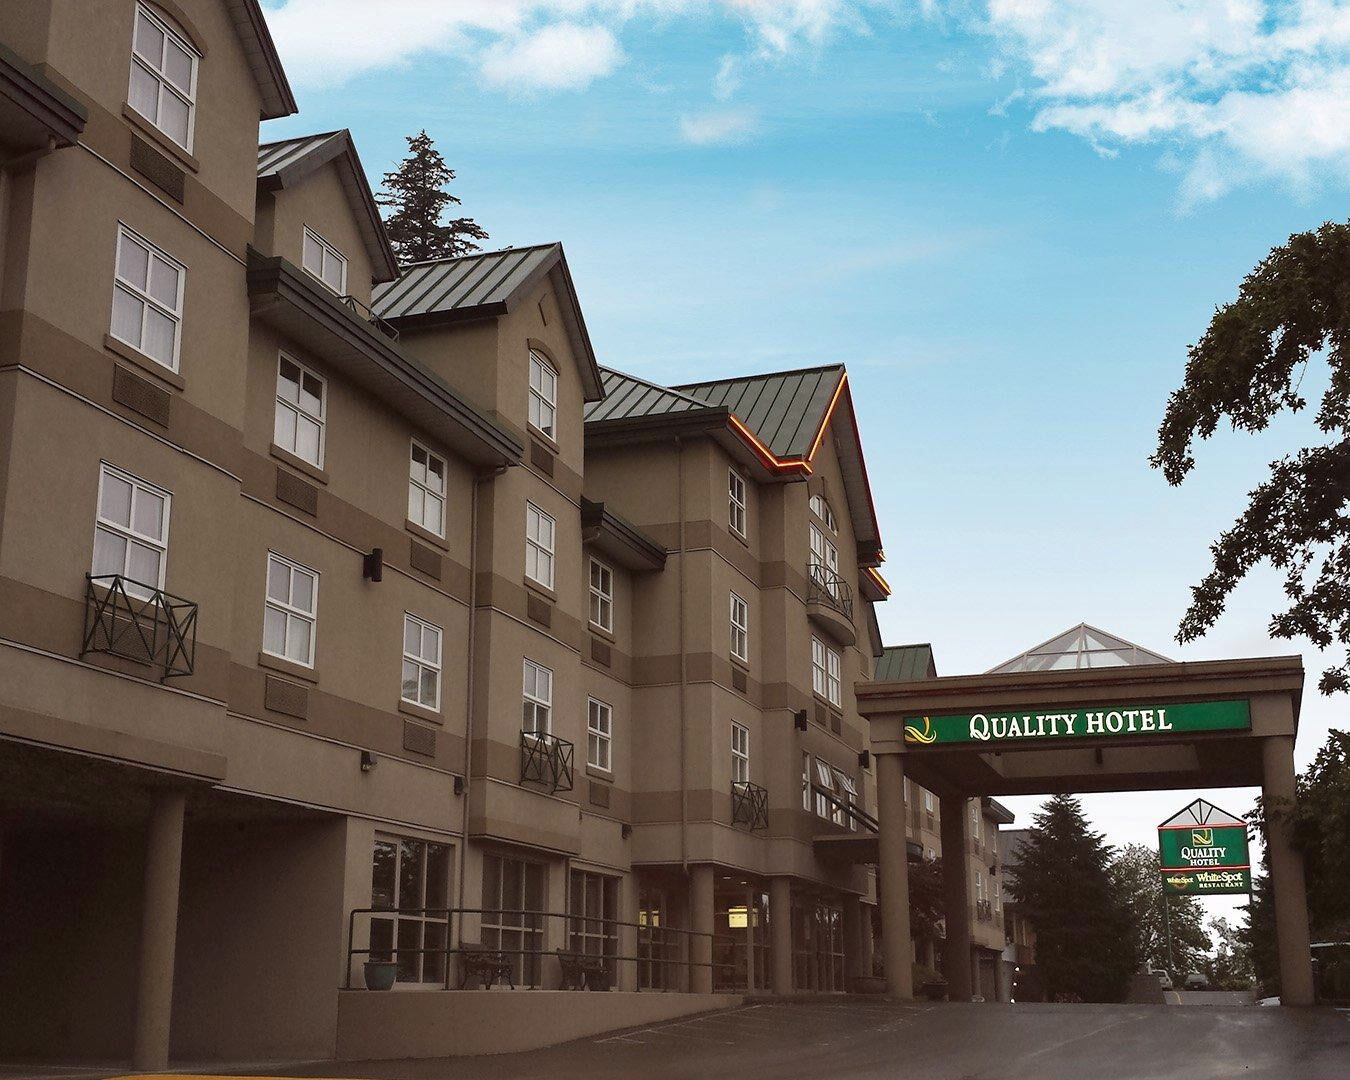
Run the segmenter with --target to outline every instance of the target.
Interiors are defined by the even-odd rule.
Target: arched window
[[[184,149],[192,150],[199,55],[188,39],[164,18],[143,4],[136,4],[128,104],[151,124]]]
[[[557,373],[551,364],[537,351],[531,350],[529,354],[529,424],[551,439],[556,438],[556,409]]]
[[[837,524],[831,509],[823,495],[817,494],[810,498],[810,509],[825,525],[832,532],[837,533]]]

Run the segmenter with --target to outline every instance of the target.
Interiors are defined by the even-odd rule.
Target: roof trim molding
[[[262,95],[261,119],[276,119],[297,113],[298,106],[276,49],[275,44],[258,0],[226,0],[226,7],[240,37],[241,43]]]
[[[594,502],[582,496],[580,507],[583,543],[592,544],[626,569],[639,572],[660,570],[665,567],[668,550],[625,519],[609,511],[604,502]]]
[[[0,43],[0,97],[7,98],[25,113],[60,146],[69,146],[76,143],[87,122],[88,114],[84,106],[33,68],[18,54]]]

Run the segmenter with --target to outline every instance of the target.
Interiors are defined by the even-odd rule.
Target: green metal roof
[[[517,290],[530,281],[536,280],[556,263],[561,251],[561,244],[552,243],[468,255],[405,265],[398,280],[375,290],[372,297],[372,306],[382,318],[391,319],[419,316],[470,313],[477,317],[506,313]]]
[[[705,403],[695,398],[606,367],[601,367],[600,372],[605,394],[604,399],[588,404],[585,414],[586,422],[592,422],[668,414],[674,412],[696,412],[708,407]]]
[[[744,422],[776,457],[783,459],[808,457],[845,369],[841,364],[817,368],[674,386],[673,390],[713,406],[725,406]]]
[[[873,681],[911,681],[937,677],[931,644],[924,643],[899,646],[886,646],[879,658],[873,677]]]

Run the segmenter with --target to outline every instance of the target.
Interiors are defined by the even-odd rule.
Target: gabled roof
[[[241,44],[262,96],[261,119],[275,119],[296,113],[298,108],[258,0],[226,0],[225,6],[239,36]]]
[[[931,643],[907,645],[885,647],[878,659],[873,677],[874,681],[911,681],[937,677]]]
[[[259,186],[267,191],[293,187],[321,167],[337,161],[342,185],[357,221],[364,242],[372,262],[374,280],[378,282],[392,281],[398,276],[399,268],[349,130],[343,129],[259,144],[257,172]]]
[[[609,368],[600,367],[604,396],[602,400],[588,405],[584,415],[587,422],[707,410],[710,406],[698,399]]]
[[[1198,798],[1177,813],[1157,826],[1161,829],[1176,829],[1201,826],[1243,826],[1247,824],[1244,820],[1221,809],[1204,799]]]
[[[988,673],[1109,667],[1175,663],[1170,659],[1136,644],[1085,623],[1080,624],[990,669]]]
[[[674,386],[674,390],[711,405],[724,405],[748,425],[757,438],[780,460],[810,461],[817,449],[832,407],[846,377],[843,365],[830,365],[817,368]]]
[[[405,265],[398,280],[374,291],[372,306],[381,317],[398,325],[421,326],[496,317],[510,313],[523,297],[546,278],[552,278],[575,353],[579,359],[588,403],[604,396],[599,369],[561,244],[554,243],[484,252]]]

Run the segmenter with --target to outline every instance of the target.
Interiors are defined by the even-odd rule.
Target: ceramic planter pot
[[[396,962],[385,962],[367,961],[363,966],[365,984],[368,990],[387,991],[392,989],[395,983],[398,969]]]

